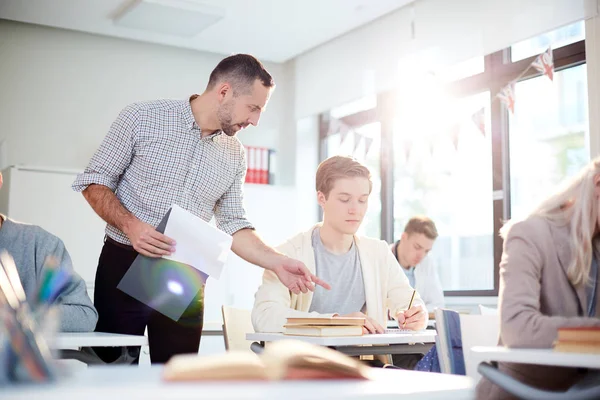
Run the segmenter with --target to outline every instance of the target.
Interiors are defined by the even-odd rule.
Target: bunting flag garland
[[[554,68],[552,48],[548,46],[548,49],[543,53],[537,56],[531,66],[548,77],[553,82]]]
[[[515,82],[512,82],[506,86],[496,95],[509,110],[514,114],[515,98]]]
[[[485,108],[483,107],[477,111],[473,114],[472,113],[471,119],[472,121],[481,133],[485,136],[486,131],[485,120]]]

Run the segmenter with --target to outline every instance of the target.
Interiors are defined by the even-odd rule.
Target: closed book
[[[580,353],[587,354],[600,354],[600,342],[592,342],[570,341],[557,341],[554,346],[554,350],[558,352]]]
[[[283,340],[269,344],[260,355],[245,351],[230,351],[223,354],[208,356],[201,356],[188,354],[174,356],[166,364],[163,371],[163,380],[176,382],[188,381],[283,380],[310,379],[369,379],[369,368],[358,360],[331,349],[295,340]]]
[[[362,336],[363,332],[363,327],[358,325],[340,326],[327,326],[305,325],[284,325],[285,330],[284,334],[288,335],[307,336],[325,337],[340,336]]]
[[[365,318],[357,317],[314,317],[316,318],[308,317],[295,317],[293,318],[287,318],[287,322],[286,325],[307,325],[330,326],[335,326],[354,325],[362,327],[365,323]]]
[[[558,341],[573,341],[592,342],[596,342],[600,343],[600,327],[567,327],[563,328],[558,328]]]

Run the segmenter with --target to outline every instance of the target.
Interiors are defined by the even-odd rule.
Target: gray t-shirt
[[[326,290],[319,286],[316,286],[309,311],[320,313],[337,313],[342,315],[365,310],[366,301],[364,284],[360,260],[356,245],[354,241],[348,253],[339,255],[331,253],[324,247],[319,234],[321,228],[315,228],[312,234],[312,245],[315,255],[316,275],[331,285],[331,290]]]

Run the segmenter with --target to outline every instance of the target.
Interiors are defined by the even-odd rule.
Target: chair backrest
[[[437,331],[436,346],[441,373],[445,373],[463,375],[465,374],[465,366],[463,358],[460,319],[459,315],[456,311],[437,308],[435,311],[436,329]]]
[[[470,354],[470,349],[475,346],[497,346],[500,329],[498,315],[460,315],[460,323],[462,335],[463,353],[466,371],[466,375],[477,381],[481,378],[477,370],[477,365],[472,362],[472,358]]]
[[[223,324],[223,333],[226,350],[250,350],[251,341],[245,339],[246,334],[255,332],[251,321],[251,311],[249,310],[235,308],[226,306],[222,306]]]
[[[498,309],[494,307],[489,307],[479,304],[478,306],[480,314],[483,315],[498,315]]]

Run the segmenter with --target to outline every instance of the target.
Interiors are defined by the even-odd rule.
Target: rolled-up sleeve
[[[84,190],[91,184],[97,184],[109,187],[112,191],[116,190],[120,178],[130,163],[133,155],[136,131],[139,121],[139,112],[135,105],[130,105],[123,109],[112,125],[96,153],[93,156],[89,164],[83,173],[78,175],[72,185],[73,190],[80,192]]]
[[[245,152],[242,146],[240,150],[240,161],[238,165],[237,173],[234,181],[230,187],[216,203],[214,210],[217,227],[230,235],[232,235],[239,230],[248,228],[254,229],[253,225],[247,220],[245,210],[243,206],[243,184],[245,180],[246,172],[246,163]]]

